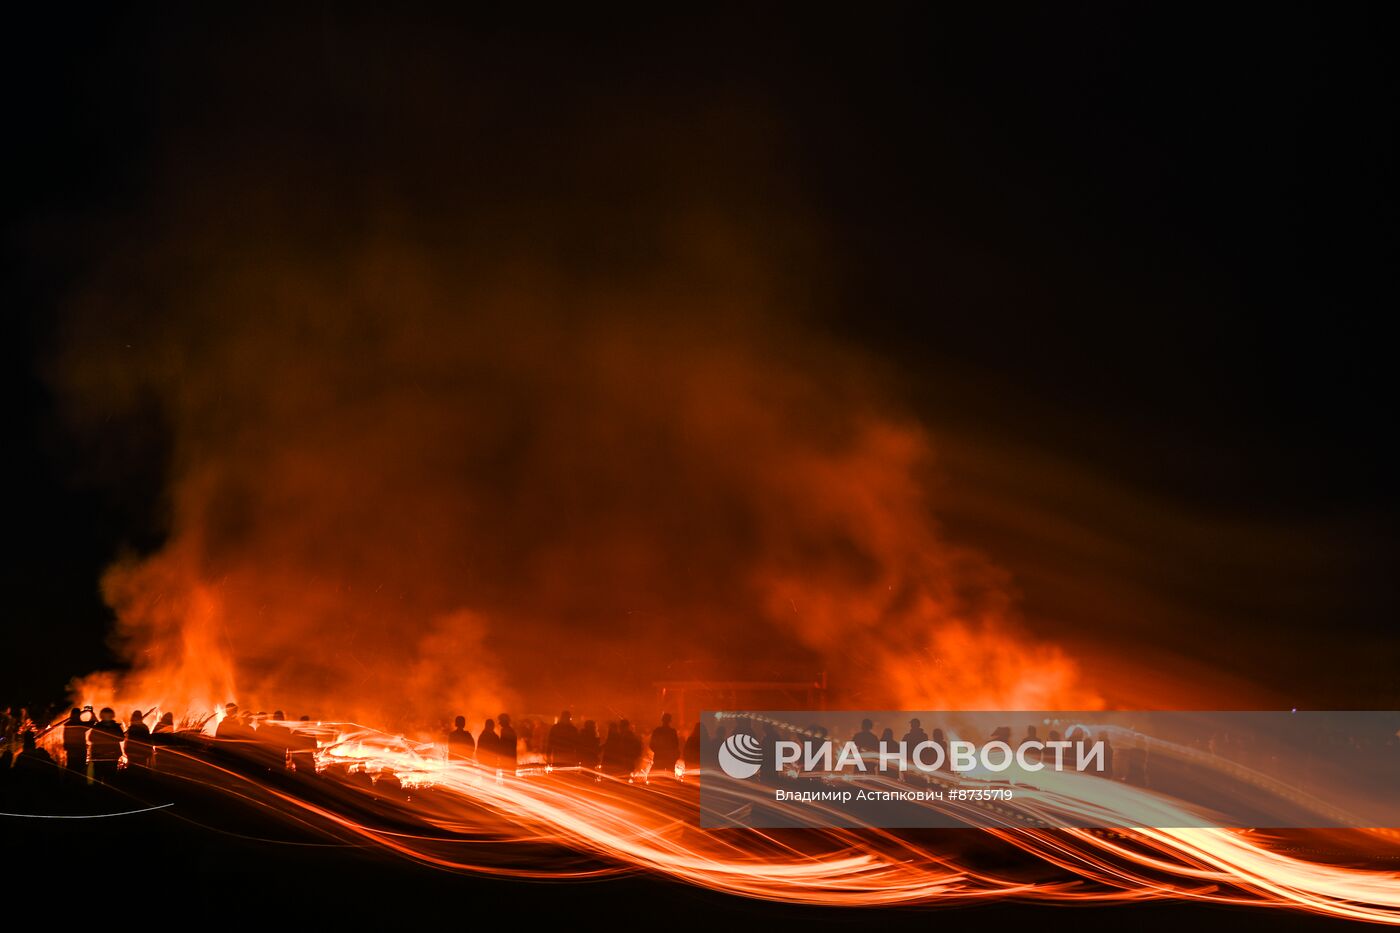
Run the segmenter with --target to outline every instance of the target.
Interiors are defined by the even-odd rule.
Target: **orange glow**
[[[129,669],[80,679],[72,696],[100,707],[168,711],[213,730],[224,705],[311,714],[323,734],[316,793],[290,792],[191,756],[180,773],[293,818],[444,869],[562,881],[639,871],[745,897],[833,905],[913,905],[1000,897],[1083,903],[1175,898],[1276,906],[1392,923],[1400,917],[1396,874],[1294,858],[1275,840],[1228,830],[1147,830],[1110,834],[1011,828],[932,836],[867,829],[777,833],[699,830],[696,767],[624,780],[552,771],[522,754],[522,777],[447,765],[426,741],[456,712],[477,723],[500,710],[575,708],[654,715],[655,680],[789,681],[829,672],[832,704],[871,709],[1099,709],[1125,695],[1111,676],[1091,676],[1041,620],[1023,618],[1012,574],[944,530],[939,440],[896,404],[870,360],[771,311],[747,292],[677,299],[674,277],[614,294],[570,287],[522,297],[518,285],[466,288],[412,258],[373,251],[323,275],[286,267],[255,249],[192,294],[167,297],[184,312],[112,359],[69,359],[71,390],[90,418],[155,393],[174,433],[168,538],[157,552],[117,562],[102,581]],[[376,793],[334,777],[344,769],[399,778],[377,804],[425,827],[411,836],[344,815],[334,795]],[[1026,857],[1023,870],[982,869],[966,841],[995,842]],[[514,843],[549,844],[560,854],[547,864],[512,856]],[[1395,841],[1365,834],[1348,837],[1358,852]],[[1172,683],[1152,682],[1154,703],[1173,700]],[[658,322],[649,310],[664,304],[677,312]],[[1043,806],[1084,805],[1062,796]]]
[[[1356,920],[1400,924],[1400,872],[1363,869],[1342,861],[1306,860],[1288,852],[1306,841],[1360,857],[1400,852],[1400,835],[1387,830],[1310,832],[1275,838],[1250,831],[1218,829],[1147,829],[1115,831],[999,829],[921,833],[863,829],[777,831],[697,829],[698,799],[694,780],[639,784],[598,775],[547,773],[543,769],[502,777],[469,764],[447,764],[431,746],[351,724],[316,724],[326,737],[319,754],[322,766],[348,763],[371,774],[395,772],[406,791],[400,796],[380,796],[377,805],[388,815],[410,818],[425,827],[419,835],[384,829],[338,812],[335,795],[376,793],[324,775],[296,792],[258,784],[242,774],[193,758],[175,770],[218,790],[267,805],[288,818],[434,866],[476,874],[566,881],[640,871],[745,897],[797,903],[851,906],[906,906],[998,898],[1086,904],[1175,898],[1217,903],[1287,908]],[[1089,805],[1069,795],[1029,792],[1031,806],[1073,812],[1082,807],[1113,808],[1116,797],[1152,794],[1121,784]],[[992,838],[1024,857],[1022,867],[987,869],[961,844],[971,836]],[[510,844],[545,844],[560,851],[548,864],[516,858]],[[1083,778],[1100,790],[1104,782]]]
[[[87,417],[155,391],[174,431],[168,539],[157,552],[116,562],[102,582],[130,671],[77,684],[76,696],[103,694],[121,707],[292,709],[418,732],[458,709],[487,715],[528,701],[553,709],[587,703],[641,711],[655,702],[654,679],[790,680],[829,671],[835,702],[879,708],[1099,708],[1109,691],[1100,677],[1091,686],[1068,654],[1022,619],[1009,573],[940,529],[939,442],[895,402],[869,359],[742,295],[660,322],[647,309],[679,300],[670,289],[629,288],[627,295],[584,292],[559,304],[476,286],[465,294],[415,258],[374,254],[350,265],[339,285],[259,262],[178,303],[190,310],[117,359],[71,358],[66,377]]]

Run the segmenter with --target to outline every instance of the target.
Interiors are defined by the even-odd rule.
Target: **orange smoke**
[[[139,292],[172,312],[138,315],[99,296],[78,322],[62,372],[80,418],[98,423],[158,411],[170,433],[169,537],[157,552],[117,562],[103,581],[130,669],[116,684],[123,706],[285,708],[384,724],[429,724],[451,709],[484,716],[521,700],[546,708],[585,702],[635,710],[654,701],[651,681],[676,676],[766,677],[827,671],[847,701],[889,707],[1099,706],[1065,655],[1022,632],[1006,575],[977,554],[944,540],[938,529],[933,440],[895,404],[871,360],[769,309],[757,277],[733,274],[743,287],[719,289],[692,268],[617,285],[551,282],[546,276],[468,274],[452,262],[375,249],[344,261],[299,262],[256,248],[198,252],[205,265],[192,280],[143,279]],[[115,317],[135,335],[119,345],[100,338]]]

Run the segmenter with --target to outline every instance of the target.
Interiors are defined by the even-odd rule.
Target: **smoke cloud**
[[[260,255],[237,259],[197,289],[174,295],[141,344],[70,357],[68,378],[90,419],[154,396],[172,434],[169,539],[158,552],[119,560],[102,581],[133,667],[121,688],[144,702],[209,707],[227,700],[395,721],[451,708],[493,712],[507,704],[622,704],[650,694],[652,680],[686,677],[815,677],[822,670],[854,701],[909,706],[1091,704],[1063,657],[1019,648],[1007,578],[983,558],[941,539],[936,524],[933,441],[912,419],[895,414],[872,362],[737,294],[700,301],[657,281],[614,291],[565,286],[545,294],[471,282],[404,253],[366,252],[342,267],[308,270]]]
[[[392,198],[370,184],[382,166],[327,180],[323,161],[288,159],[284,126],[242,140],[228,156],[202,136],[174,142],[163,179],[136,220],[113,226],[109,258],[76,304],[53,370],[78,427],[117,445],[123,432],[167,438],[160,460],[168,481],[165,543],[118,559],[101,582],[130,671],[77,685],[131,704],[208,709],[224,702],[397,724],[432,721],[454,710],[480,718],[507,706],[544,713],[567,704],[609,716],[650,707],[660,679],[814,679],[826,671],[838,698],[871,706],[1097,706],[1062,653],[1024,637],[1006,573],[938,530],[937,440],[901,406],[881,363],[824,331],[812,309],[831,253],[780,182],[780,153],[750,111],[722,108],[644,129],[579,118],[555,124],[547,151],[515,140],[482,155],[476,141],[433,130],[442,143],[390,173],[403,190]],[[375,147],[330,160],[382,158]],[[759,200],[750,189],[765,178],[773,188]],[[502,151],[520,156],[503,176]]]

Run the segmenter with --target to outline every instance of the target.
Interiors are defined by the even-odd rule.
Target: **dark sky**
[[[1368,706],[1397,702],[1392,343],[1396,84],[1386,30],[1363,7],[1193,12],[1174,6],[1044,6],[979,14],[898,7],[873,20],[730,12],[709,20],[636,21],[618,13],[532,26],[484,12],[455,17],[323,5],[319,9],[107,10],[89,17],[23,14],[6,29],[7,198],[6,487],[10,492],[0,699],[55,699],[69,677],[112,663],[97,578],[119,550],[151,551],[163,539],[166,438],[157,416],[79,434],[61,409],[50,377],[71,307],[117,254],[171,237],[189,217],[240,228],[278,216],[278,236],[320,245],[356,238],[383,219],[364,205],[392,203],[397,222],[428,243],[456,238],[453,206],[539,217],[537,250],[600,275],[643,261],[652,224],[674,204],[710,204],[760,244],[785,296],[808,303],[812,324],[882,360],[914,411],[962,437],[1067,464],[1172,511],[1309,538],[1307,593],[1292,601],[1258,561],[1247,587],[1200,584],[1189,554],[1161,558],[1205,591],[1186,600],[1211,618],[1234,617],[1269,663],[1248,675],[1277,684],[1308,676],[1311,664],[1338,667],[1296,694],[1317,705]],[[1106,506],[1077,518],[1105,534],[1131,537]],[[1173,649],[1221,637],[1207,625],[1158,637]],[[576,222],[600,204],[611,221],[604,230]]]

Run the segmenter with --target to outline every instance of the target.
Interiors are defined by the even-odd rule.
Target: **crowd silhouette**
[[[400,778],[387,774],[366,775],[352,763],[317,757],[322,741],[333,738],[306,714],[293,721],[281,710],[253,713],[230,701],[220,711],[215,725],[208,719],[179,722],[171,712],[132,710],[123,722],[112,708],[73,708],[62,722],[41,731],[31,723],[20,729],[12,718],[4,747],[5,763],[21,774],[58,773],[80,783],[110,784],[170,769],[178,759],[172,751],[236,762],[272,774],[286,773],[314,779],[319,771],[391,792]],[[577,721],[567,708],[551,720],[527,716],[518,725],[506,711],[481,721],[480,731],[474,735],[464,714],[442,725],[436,744],[446,764],[483,770],[499,777],[530,771],[577,772],[641,782],[670,778],[680,780],[699,769],[702,750],[711,737],[699,721],[682,737],[667,712],[650,729],[639,729],[628,718]],[[717,745],[735,730],[751,733],[767,753],[782,737],[851,742],[869,758],[901,741],[911,748],[927,741],[942,747],[946,761],[951,743],[942,727],[927,731],[919,718],[909,719],[898,738],[895,725],[877,724],[868,717],[848,736],[833,736],[820,724],[793,731],[736,717],[716,722],[713,739]],[[1098,774],[1144,787],[1150,783],[1147,748],[1140,743],[1116,750],[1102,733],[1104,768]],[[983,740],[1004,741],[1013,748],[1042,740],[1037,725],[1029,725],[1018,739],[1010,726],[999,727]],[[900,777],[897,766],[883,759],[872,771]],[[1094,740],[1079,726],[1063,737],[1072,742]],[[1066,750],[1066,768],[1077,765],[1074,748]],[[1060,742],[1060,731],[1048,729],[1045,741]]]
[[[62,721],[46,728],[5,711],[0,746],[6,771],[22,775],[58,775],[71,784],[118,786],[178,768],[181,760],[200,759],[272,775],[284,773],[313,779],[320,772],[387,793],[403,787],[397,776],[385,773],[368,774],[343,761],[318,760],[318,748],[331,736],[307,715],[291,721],[282,710],[253,713],[230,701],[214,716],[177,722],[174,713],[134,709],[122,720],[113,708],[73,707]],[[549,723],[529,717],[518,727],[508,712],[483,720],[479,733],[473,735],[466,716],[458,715],[443,730],[438,744],[446,764],[481,769],[499,776],[519,774],[523,768],[553,772],[579,771],[626,780],[680,779],[686,769],[698,771],[703,730],[698,722],[683,741],[667,712],[649,732],[639,732],[628,718],[605,721],[601,732],[598,720],[588,719],[579,727],[568,709]]]

